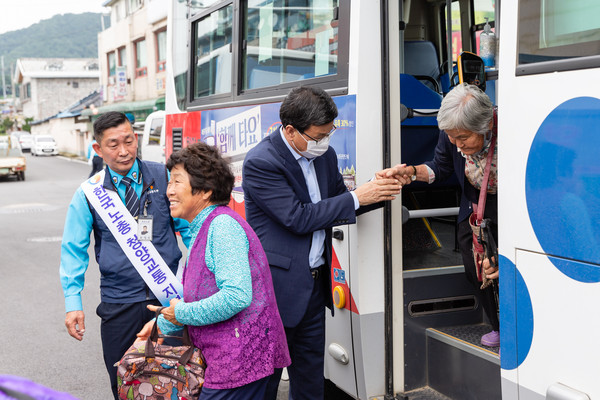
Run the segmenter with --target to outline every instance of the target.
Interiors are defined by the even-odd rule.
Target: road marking
[[[30,242],[60,242],[62,241],[62,237],[60,236],[54,236],[52,237],[46,237],[28,238],[27,241]]]
[[[12,214],[31,213],[49,211],[54,210],[60,208],[59,206],[53,206],[43,203],[27,203],[23,204],[14,204],[0,207],[0,214]]]

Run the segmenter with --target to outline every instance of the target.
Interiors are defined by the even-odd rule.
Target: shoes
[[[500,344],[500,335],[498,331],[491,331],[481,337],[481,344],[485,346],[492,347],[498,347]]]

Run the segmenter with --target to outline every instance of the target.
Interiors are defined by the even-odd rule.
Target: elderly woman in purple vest
[[[184,301],[172,300],[169,308],[163,309],[157,321],[162,334],[172,334],[187,324],[192,343],[202,350],[207,363],[205,382],[199,399],[262,399],[270,376],[275,369],[289,366],[290,360],[284,330],[276,303],[269,266],[260,241],[245,220],[227,206],[234,183],[234,177],[227,162],[222,158],[216,148],[203,143],[196,143],[172,154],[166,165],[171,172],[167,192],[172,216],[190,221],[191,247],[183,275]],[[137,336],[147,337],[152,321]],[[155,311],[157,307],[148,308]]]

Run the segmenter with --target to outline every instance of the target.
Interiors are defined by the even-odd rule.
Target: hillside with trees
[[[10,92],[9,85],[14,68],[17,59],[25,57],[46,58],[79,58],[98,57],[97,42],[97,36],[101,29],[101,21],[102,15],[98,13],[84,13],[80,14],[69,14],[57,15],[49,19],[43,20],[27,28],[0,34],[0,55],[4,56],[5,73],[7,88],[7,96]]]

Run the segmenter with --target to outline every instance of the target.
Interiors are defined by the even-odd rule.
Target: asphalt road
[[[64,325],[64,300],[58,274],[60,259],[60,246],[66,211],[71,198],[79,184],[88,176],[90,168],[87,164],[58,157],[35,157],[27,154],[26,181],[0,179],[0,290],[4,297],[0,313],[0,373],[21,376],[59,391],[67,392],[78,398],[86,400],[106,400],[112,398],[102,357],[99,329],[99,319],[94,312],[99,300],[99,268],[90,267],[86,275],[86,283],[83,293],[84,311],[86,315],[86,334],[83,341],[79,342],[69,336]]]
[[[27,154],[26,181],[0,178],[0,293],[4,298],[0,311],[0,374],[21,376],[56,390],[66,392],[82,400],[111,400],[108,376],[103,364],[99,329],[100,321],[94,312],[100,300],[99,291],[99,272],[92,256],[92,246],[90,246],[91,263],[86,274],[86,283],[82,294],[84,310],[86,317],[86,332],[83,341],[79,342],[69,336],[64,325],[64,299],[58,273],[60,261],[60,245],[67,208],[73,194],[82,181],[86,179],[91,168],[86,163],[61,157],[35,157]],[[282,382],[278,399],[287,399],[287,382]]]

